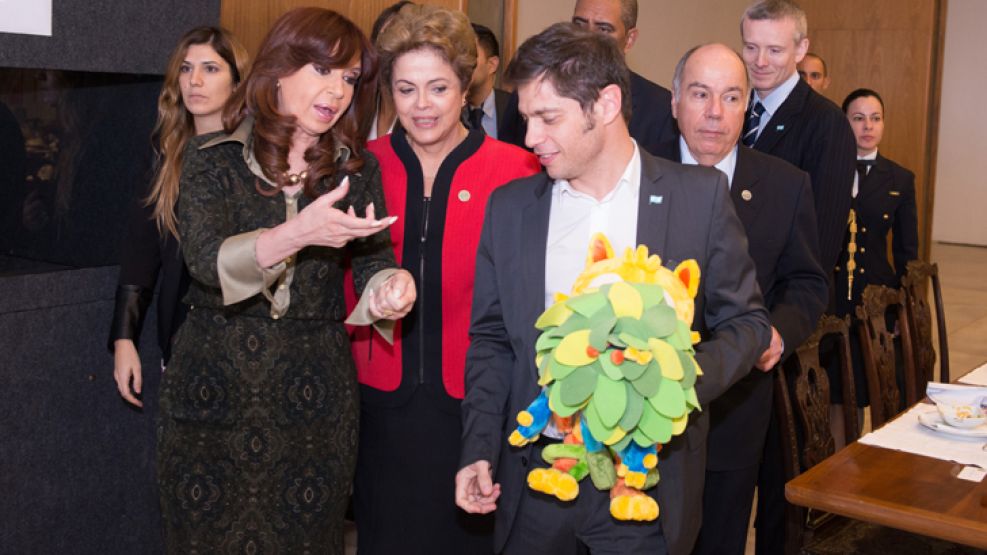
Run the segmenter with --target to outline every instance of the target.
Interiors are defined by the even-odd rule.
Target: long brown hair
[[[157,170],[147,204],[154,207],[153,213],[159,232],[167,231],[177,238],[178,234],[176,222],[175,207],[177,201],[181,173],[183,152],[188,141],[195,133],[193,116],[184,106],[179,84],[180,70],[190,45],[209,44],[230,67],[234,85],[238,84],[247,70],[248,56],[246,50],[228,30],[215,27],[197,27],[186,33],[180,40],[169,60],[161,92],[158,99],[158,118],[152,133],[152,140],[155,150]]]
[[[359,114],[369,108],[369,100],[375,86],[376,56],[367,39],[357,26],[341,15],[328,9],[307,7],[290,10],[276,21],[262,43],[250,74],[225,107],[223,121],[227,132],[234,131],[247,116],[254,116],[253,139],[254,156],[267,178],[277,186],[270,188],[257,181],[257,190],[266,195],[274,195],[287,185],[288,155],[296,127],[296,117],[278,112],[278,79],[290,75],[310,63],[333,69],[345,68],[357,55],[361,61],[361,76],[356,85],[352,101],[330,132],[325,133],[303,155],[309,166],[304,183],[305,194],[311,198],[318,196],[317,186],[322,180],[335,174],[335,149],[338,144],[349,148],[352,155],[343,165],[343,170],[350,172],[358,170],[364,165],[360,156],[365,140],[358,131]]]

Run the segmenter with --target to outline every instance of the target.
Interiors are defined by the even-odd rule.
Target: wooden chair
[[[835,452],[835,443],[831,432],[829,415],[830,393],[828,376],[820,361],[820,344],[827,336],[835,336],[838,342],[838,358],[842,381],[845,432],[848,444],[859,438],[850,344],[849,317],[843,319],[824,314],[812,336],[796,350],[797,369],[789,365],[775,372],[775,401],[781,423],[786,482]],[[785,554],[824,555],[851,553],[893,553],[897,555],[973,555],[982,551],[874,524],[789,505],[786,511],[786,531]],[[876,289],[870,296],[879,298],[866,303],[873,312],[878,312],[877,300],[886,300],[892,307],[896,301],[900,307],[901,293],[897,297]],[[878,329],[887,330],[882,309]],[[796,440],[801,437],[803,441],[800,447]]]
[[[935,307],[939,352],[940,382],[950,382],[948,347],[941,287],[937,264],[916,260],[908,262],[906,274],[902,279],[902,288],[905,292],[907,318],[911,335],[916,371],[923,382],[935,381],[934,370],[936,359],[932,330],[931,311],[928,300],[928,285],[931,284]]]
[[[785,369],[779,368],[775,373],[775,408],[781,422],[782,450],[786,481],[790,480],[835,452],[835,444],[830,425],[830,387],[827,373],[820,360],[820,345],[825,337],[834,336],[837,341],[838,358],[843,386],[843,404],[847,443],[854,441],[859,437],[854,384],[849,341],[849,317],[842,319],[825,314],[820,320],[815,331],[796,351],[797,365],[786,365]],[[822,522],[821,514],[790,504],[786,508],[786,553],[797,553],[809,534]]]
[[[904,292],[884,286],[868,285],[863,292],[860,305],[855,308],[860,323],[858,327],[871,410],[872,425],[875,430],[906,407],[918,402],[924,395],[924,390],[919,390],[910,337],[910,332],[906,317]],[[904,396],[898,383],[894,333],[888,330],[886,315],[890,312],[896,317],[901,338]]]

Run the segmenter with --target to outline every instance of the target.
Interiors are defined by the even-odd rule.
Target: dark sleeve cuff
[[[107,346],[110,352],[114,352],[114,342],[119,339],[132,339],[135,345],[139,344],[140,335],[148,308],[153,297],[153,291],[149,289],[135,285],[118,285],[115,298],[114,313]]]

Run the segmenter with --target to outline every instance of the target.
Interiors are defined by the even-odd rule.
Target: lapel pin
[[[649,204],[652,205],[659,205],[663,203],[663,196],[657,195],[650,195],[649,198]]]
[[[747,191],[746,189],[741,192],[741,196],[743,200],[748,201],[752,200],[752,194],[748,189]]]
[[[776,131],[783,131],[785,127],[784,125],[777,125],[776,127]]]
[[[458,199],[462,202],[467,202],[470,200],[471,196],[470,192],[466,190],[460,190],[458,194]]]

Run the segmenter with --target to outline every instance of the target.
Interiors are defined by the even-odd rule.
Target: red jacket
[[[402,131],[368,143],[368,149],[379,159],[387,212],[401,217],[390,230],[397,262],[415,275],[419,299],[413,312],[397,324],[393,347],[368,328],[357,329],[352,336],[352,349],[360,383],[385,392],[414,388],[417,380],[401,379],[405,373],[404,357],[415,356],[414,366],[422,372],[440,372],[447,395],[461,400],[464,395],[464,375],[475,268],[475,258],[488,197],[495,188],[512,180],[537,173],[541,169],[535,155],[474,131],[444,161],[434,182],[427,219],[428,243],[421,241],[424,208],[421,169]],[[404,260],[413,252],[415,260]]]

